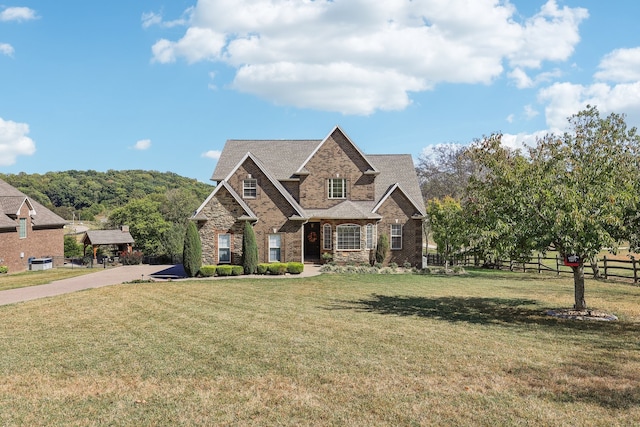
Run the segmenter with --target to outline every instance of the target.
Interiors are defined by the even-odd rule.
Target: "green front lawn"
[[[640,286],[587,281],[587,301],[592,307],[619,315],[620,322],[579,322],[546,317],[545,309],[571,306],[574,297],[571,278],[546,275],[483,271],[456,277],[400,275],[324,275],[313,278],[172,282],[112,286],[0,308],[0,425],[136,425],[356,425],[360,426],[445,425],[582,425],[639,425],[640,419]]]

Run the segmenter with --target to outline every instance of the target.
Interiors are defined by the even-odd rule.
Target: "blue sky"
[[[41,173],[65,170],[143,169],[173,172],[207,182],[215,168],[216,156],[227,139],[322,139],[338,124],[365,153],[411,153],[415,160],[428,147],[443,143],[466,143],[493,132],[504,132],[507,144],[516,146],[546,132],[562,130],[568,116],[592,103],[603,113],[625,113],[629,125],[640,125],[640,32],[637,28],[640,2],[628,0],[509,0],[332,0],[150,0],[95,2],[80,0],[14,1],[0,4],[0,171],[6,173]]]

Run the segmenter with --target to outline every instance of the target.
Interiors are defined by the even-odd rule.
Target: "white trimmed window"
[[[22,239],[27,237],[27,219],[25,218],[20,218],[19,221],[19,238],[21,238]]]
[[[247,179],[243,180],[243,198],[256,198],[257,194],[257,180],[255,179],[249,178],[251,179]]]
[[[393,250],[402,250],[402,224],[392,224],[390,231],[390,248]]]
[[[327,250],[331,250],[332,248],[332,228],[330,224],[324,224],[323,229],[323,249]]]
[[[359,225],[351,224],[347,224],[343,225],[338,225],[336,229],[337,231],[337,250],[356,250],[360,249],[361,245],[360,236],[360,231],[361,227]]]
[[[269,262],[281,262],[281,234],[270,234],[268,238],[269,240]]]
[[[342,178],[330,178],[328,181],[328,199],[346,199],[346,179]]]
[[[374,249],[376,244],[376,226],[373,224],[367,224],[366,229],[366,249]]]
[[[231,263],[231,234],[218,234],[218,263]]]

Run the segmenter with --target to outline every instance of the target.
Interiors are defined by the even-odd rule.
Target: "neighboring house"
[[[64,225],[68,222],[4,181],[0,179],[0,265],[6,265],[10,272],[19,272],[29,269],[29,259],[52,258],[54,267],[64,262]]]
[[[338,126],[324,140],[229,140],[224,147],[212,177],[217,187],[190,218],[197,222],[202,244],[203,264],[241,263],[244,221],[250,221],[253,225],[259,251],[259,262],[317,262],[328,252],[337,263],[368,263],[374,255],[378,237],[383,234],[389,236],[390,252],[385,262],[420,266],[422,262],[422,226],[425,210],[412,158],[408,155],[365,155]]]

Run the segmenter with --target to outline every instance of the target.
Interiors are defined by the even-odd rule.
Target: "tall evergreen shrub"
[[[255,234],[253,228],[249,222],[247,221],[244,228],[242,249],[243,253],[243,266],[245,274],[253,274],[257,272],[258,258],[258,251]]]
[[[382,264],[386,258],[389,252],[390,245],[389,244],[388,236],[384,234],[381,234],[378,239],[375,256],[376,263]]]
[[[202,251],[200,238],[194,222],[190,220],[187,225],[185,236],[183,254],[183,264],[186,274],[190,277],[195,277],[201,268],[202,262]]]

